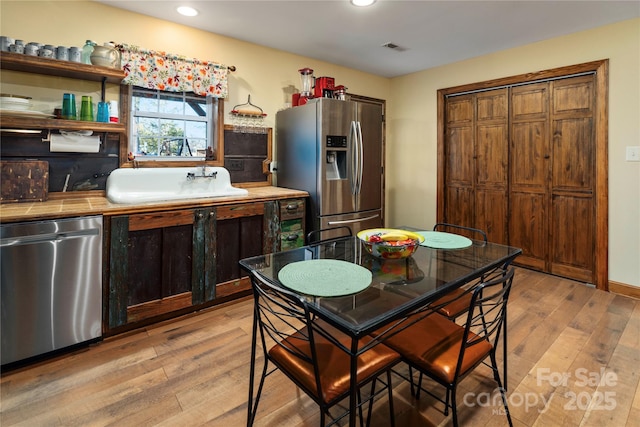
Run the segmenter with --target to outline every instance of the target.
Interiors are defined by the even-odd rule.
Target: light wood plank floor
[[[87,349],[4,374],[0,381],[1,426],[245,426],[252,308],[252,301],[247,299],[106,340]],[[640,301],[593,289],[576,282],[517,268],[508,314],[509,384],[508,391],[511,410],[515,426],[637,426],[640,418]],[[256,426],[317,426],[319,416],[316,406],[281,374],[277,373],[267,378],[267,387],[262,397]],[[481,369],[461,383],[458,396],[459,417],[463,426],[507,425],[500,402],[493,399],[495,384],[486,378],[487,372]],[[451,424],[451,417],[446,417],[434,408],[435,402],[423,394],[417,401],[410,396],[408,384],[394,377],[394,397],[397,425],[415,427]],[[383,398],[374,405],[373,426],[388,426],[387,400]]]

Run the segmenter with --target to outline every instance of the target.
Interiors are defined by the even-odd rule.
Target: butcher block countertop
[[[48,200],[43,202],[29,202],[0,204],[0,222],[2,223],[96,215],[117,215],[137,213],[165,211],[171,210],[235,204],[295,198],[307,197],[308,193],[303,191],[271,186],[247,187],[249,194],[245,196],[222,197],[171,201],[149,202],[137,204],[124,204],[112,203],[105,197],[104,192],[86,192],[82,195],[71,193],[54,193],[50,195]]]

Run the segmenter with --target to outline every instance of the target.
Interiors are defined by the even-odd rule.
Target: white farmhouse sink
[[[176,168],[120,168],[113,171],[107,179],[106,188],[107,199],[114,203],[133,203],[219,197],[230,196],[243,196],[249,194],[246,189],[236,188],[231,185],[229,172],[223,167],[192,167]]]

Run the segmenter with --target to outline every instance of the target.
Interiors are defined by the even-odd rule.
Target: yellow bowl
[[[362,241],[368,253],[374,256],[386,259],[397,259],[406,258],[412,255],[417,249],[420,243],[424,241],[424,236],[405,230],[381,228],[363,230],[357,233],[357,237]]]

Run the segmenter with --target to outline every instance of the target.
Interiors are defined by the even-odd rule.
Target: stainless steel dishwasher
[[[0,226],[0,259],[1,350],[0,363],[5,365],[88,341],[93,341],[101,338],[102,296],[102,215],[78,218],[5,224]]]

